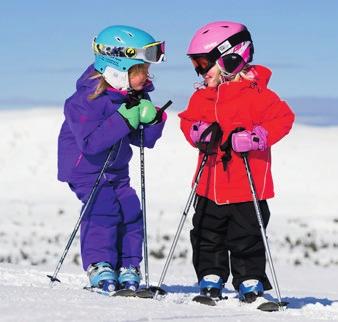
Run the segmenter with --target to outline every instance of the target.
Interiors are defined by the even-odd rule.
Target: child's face
[[[146,71],[135,74],[131,74],[129,77],[129,83],[132,89],[138,91],[142,90],[145,84],[148,79],[148,74],[149,66],[150,65],[146,66]]]
[[[216,87],[219,85],[220,81],[220,74],[217,65],[215,65],[205,74],[203,75],[204,81],[208,88],[209,87]]]

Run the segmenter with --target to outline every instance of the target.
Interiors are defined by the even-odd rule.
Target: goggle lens
[[[218,64],[220,68],[226,72],[231,73],[232,73],[239,69],[240,71],[245,64],[245,63],[242,57],[239,55],[235,53],[230,53],[232,54],[225,55],[220,57],[217,61]]]
[[[190,56],[191,60],[197,74],[205,75],[215,64],[215,62],[211,62],[206,56]]]
[[[163,42],[155,42],[157,43],[150,44],[144,47],[145,51],[144,53],[145,59],[145,61],[156,63],[162,61],[164,57],[165,51],[165,43]]]

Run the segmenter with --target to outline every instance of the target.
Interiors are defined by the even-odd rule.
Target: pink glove
[[[267,149],[267,138],[268,132],[264,128],[260,126],[255,126],[252,131],[247,131],[247,130],[235,133],[232,136],[232,147],[235,152],[246,152],[250,151],[255,150],[263,151]]]
[[[198,121],[200,122],[195,122],[192,126],[190,130],[190,136],[192,140],[195,144],[200,141],[201,136],[204,131],[212,124],[201,121]],[[203,139],[203,142],[210,142],[211,137],[211,133],[209,133],[206,138]]]

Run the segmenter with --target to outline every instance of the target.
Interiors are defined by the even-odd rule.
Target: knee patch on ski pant
[[[122,217],[121,220],[123,224],[127,224],[136,222],[140,220],[142,220],[142,214],[139,200],[134,189],[129,186],[128,187],[124,187],[122,188],[116,189],[116,193],[121,209],[121,213]]]

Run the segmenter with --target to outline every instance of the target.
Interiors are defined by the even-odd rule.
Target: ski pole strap
[[[202,152],[207,155],[217,154],[216,153],[216,149],[215,149],[217,142],[221,139],[222,135],[222,132],[217,122],[213,122],[211,125],[204,130],[200,137],[199,142],[196,143],[197,148]],[[210,141],[206,142],[205,141],[206,137],[210,134],[211,134]]]
[[[227,169],[228,162],[230,161],[232,157],[231,152],[232,154],[232,135],[235,133],[240,132],[245,130],[245,128],[239,127],[230,132],[230,133],[228,137],[225,141],[220,147],[220,150],[225,153],[224,154],[221,159],[222,159],[222,162],[224,171],[228,170]]]
[[[131,90],[133,91],[129,91],[126,98],[127,98],[126,106],[128,109],[138,105],[140,102],[140,100],[145,98],[145,94],[144,91],[139,91]]]

